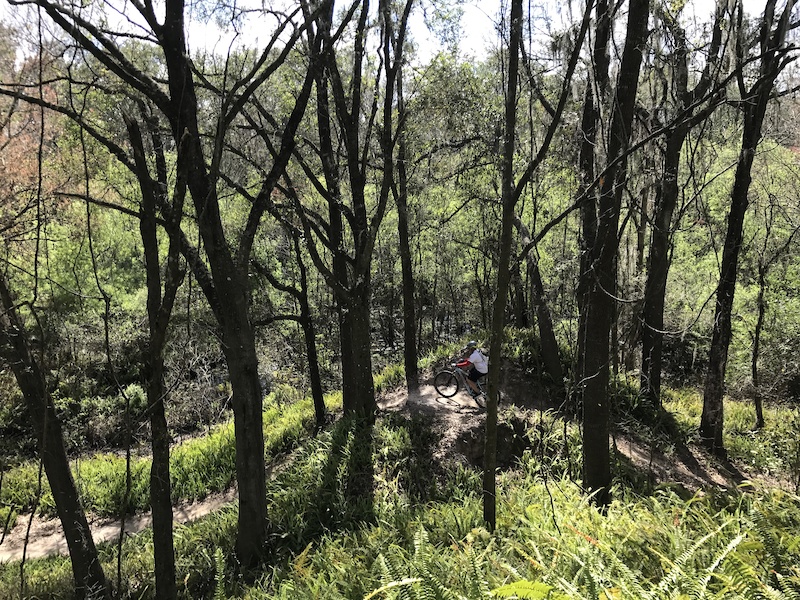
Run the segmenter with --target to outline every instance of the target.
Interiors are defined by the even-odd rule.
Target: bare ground
[[[454,459],[474,463],[479,460],[481,437],[485,414],[463,390],[451,398],[442,398],[431,385],[424,384],[410,394],[403,388],[386,394],[379,402],[380,411],[422,414],[430,418],[431,425],[441,436],[435,455],[436,460]],[[730,488],[749,479],[732,465],[713,460],[701,448],[687,447],[667,455],[625,436],[615,435],[613,441],[617,453],[648,474],[655,483],[676,483],[691,491],[709,487]],[[0,563],[15,560],[38,558],[56,554],[67,554],[67,547],[59,520],[21,515],[12,529],[4,534],[0,543]],[[513,399],[515,405],[530,409],[551,408],[547,398],[537,393],[521,373],[508,369],[500,390],[504,401]],[[204,500],[174,507],[175,523],[189,523],[238,499],[236,489],[231,489],[223,493],[210,495]],[[123,526],[118,519],[92,519],[90,524],[95,543],[117,541]],[[133,535],[151,526],[150,512],[126,518],[124,535]]]

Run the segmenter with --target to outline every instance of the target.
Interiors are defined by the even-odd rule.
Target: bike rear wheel
[[[442,396],[448,398],[454,396],[457,392],[459,388],[459,382],[457,376],[451,371],[445,370],[436,374],[433,381],[433,384],[437,392]]]
[[[488,401],[487,392],[484,387],[482,393],[474,397],[475,402],[480,408],[485,409]],[[498,406],[502,401],[500,392],[498,389],[497,395]]]

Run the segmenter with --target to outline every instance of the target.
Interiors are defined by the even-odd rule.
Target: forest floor
[[[451,398],[442,398],[430,384],[424,384],[410,394],[403,388],[385,394],[379,401],[380,411],[420,415],[430,419],[430,426],[441,437],[434,459],[441,461],[452,459],[480,466],[482,459],[482,436],[485,413],[466,392],[461,391]],[[725,464],[711,458],[700,448],[690,446],[676,449],[668,455],[629,436],[615,433],[613,441],[618,454],[638,470],[649,473],[652,483],[677,484],[690,491],[713,487],[728,489],[750,479],[730,463]],[[59,520],[19,515],[15,525],[3,537],[0,543],[0,562],[18,560],[38,558],[56,554],[67,555],[67,546]],[[503,401],[511,401],[519,409],[538,410],[554,408],[546,397],[537,394],[522,372],[514,369],[505,369],[501,390]],[[237,490],[233,488],[223,493],[212,494],[200,501],[173,507],[175,523],[188,523],[237,500]],[[105,518],[93,518],[89,514],[91,530],[96,544],[118,540],[122,529],[122,521]],[[124,524],[124,535],[133,535],[151,526],[150,512],[127,517]],[[275,461],[270,467],[269,477],[283,467],[288,459]],[[498,457],[498,464],[503,464],[503,458]]]

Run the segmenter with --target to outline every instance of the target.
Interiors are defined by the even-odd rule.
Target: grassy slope
[[[538,438],[515,470],[500,475],[498,531],[489,534],[482,526],[478,473],[462,466],[437,464],[432,460],[434,435],[425,421],[392,416],[380,419],[374,430],[364,432],[356,422],[339,421],[333,429],[305,443],[296,462],[269,485],[272,542],[267,551],[271,571],[241,575],[231,558],[236,522],[235,508],[228,508],[175,532],[180,580],[183,597],[312,598],[415,598],[484,597],[488,590],[510,590],[519,597],[632,598],[729,598],[790,597],[792,589],[800,593],[800,497],[771,488],[744,494],[715,492],[682,497],[665,488],[645,496],[621,485],[615,491],[615,501],[604,517],[589,504],[575,483],[561,476],[569,471],[577,438],[570,425],[566,442],[558,436],[564,429],[552,415],[532,430]],[[749,457],[750,466],[785,471],[791,455],[770,456],[768,448],[790,450],[797,440],[787,424],[796,416],[786,409],[774,409],[763,433],[742,432],[747,406],[728,402],[729,446],[736,458]],[[125,541],[122,585],[124,597],[151,597],[152,554],[147,533]],[[26,565],[28,596],[68,598],[70,573],[67,559],[53,558]],[[670,430],[688,436],[700,401],[696,394],[675,394],[667,404],[677,425]],[[19,589],[19,564],[0,567],[0,597],[15,597]],[[115,572],[115,549],[103,549],[108,574]],[[267,433],[283,440],[283,422],[272,421]]]

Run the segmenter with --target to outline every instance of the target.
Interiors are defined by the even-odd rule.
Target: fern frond
[[[214,600],[226,600],[225,588],[224,586],[225,580],[224,573],[225,563],[223,554],[221,549],[217,547],[214,552],[214,562],[215,572],[214,577],[215,583]]]
[[[523,580],[502,586],[491,591],[492,596],[500,598],[513,598],[521,600],[568,600],[569,597],[557,591],[554,587],[542,582],[535,582]]]
[[[364,597],[364,600],[370,600],[390,590],[401,587],[409,587],[421,581],[419,578],[408,578],[398,581],[392,581],[373,591],[371,593]]]
[[[431,571],[428,565],[420,565],[419,572],[422,580],[418,590],[418,600],[459,600],[458,596],[444,585]]]
[[[390,555],[388,556],[382,553],[377,558],[375,563],[382,586],[381,589],[384,591],[395,589],[398,600],[416,600],[411,580],[415,578],[407,576],[406,570],[401,563],[401,559],[395,556]],[[406,582],[408,585],[395,585],[399,582]]]
[[[731,554],[744,538],[744,534],[739,534],[732,540],[725,547],[717,556],[711,565],[706,569],[706,573],[701,580],[701,584],[699,589],[702,595],[704,595],[712,578],[716,576],[719,577],[717,570],[722,562],[727,556]],[[739,561],[732,561],[738,564],[741,570],[735,570],[736,578],[734,578],[734,583],[740,583],[747,580],[750,576],[753,580],[758,580],[753,571],[752,575],[745,567],[750,567]]]
[[[691,577],[686,577],[687,571],[686,567],[694,558],[700,550],[704,548],[707,542],[720,534],[726,527],[732,523],[733,519],[730,519],[725,522],[695,542],[690,548],[685,551],[673,562],[667,557],[659,553],[656,554],[663,560],[672,566],[669,572],[660,582],[658,588],[658,592],[665,592],[677,588],[679,580],[683,580],[688,586],[688,593],[695,598],[699,598],[701,593],[693,584],[696,583]]]
[[[293,572],[303,578],[305,578],[309,576],[311,572],[310,567],[310,552],[313,546],[313,542],[310,542],[300,554],[295,559],[293,563]]]
[[[792,576],[786,576],[778,573],[774,573],[780,589],[786,600],[800,600],[800,578]]]
[[[468,561],[469,573],[469,582],[470,598],[488,597],[490,594],[489,586],[484,574],[483,565],[483,558],[484,554],[478,555],[472,546],[467,546],[465,553]]]

